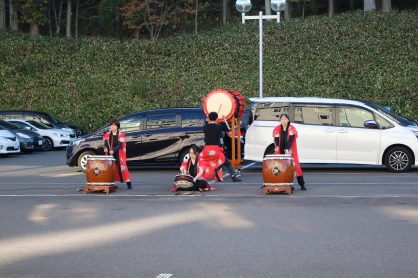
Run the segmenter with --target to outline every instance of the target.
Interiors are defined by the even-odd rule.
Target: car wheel
[[[402,147],[394,147],[388,151],[385,157],[385,164],[387,168],[389,171],[399,173],[408,171],[411,168],[412,164],[412,156],[411,154],[406,148]]]
[[[269,148],[268,146],[265,152],[263,157],[267,156],[265,155],[270,155],[275,153],[274,149],[275,147],[273,143],[271,146],[270,144]]]
[[[44,137],[42,146],[42,150],[47,151],[53,150],[54,146],[52,139],[48,137]]]
[[[78,158],[78,166],[82,172],[86,173],[86,167],[88,156],[92,155],[96,155],[96,153],[92,151],[86,151],[82,153],[81,153],[79,157]]]

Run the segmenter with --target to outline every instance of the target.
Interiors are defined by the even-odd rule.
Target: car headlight
[[[27,138],[28,139],[31,137],[27,135],[19,132],[17,133],[16,134],[16,135],[22,138]]]
[[[55,133],[53,134],[59,137],[70,137],[68,136],[70,135],[66,134]]]
[[[86,139],[76,139],[72,140],[69,144],[69,146],[74,146],[76,148],[81,142],[85,140]]]

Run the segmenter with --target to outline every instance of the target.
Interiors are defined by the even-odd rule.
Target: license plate
[[[38,140],[38,144],[41,145],[43,144],[43,140]]]

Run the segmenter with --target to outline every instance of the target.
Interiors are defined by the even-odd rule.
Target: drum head
[[[203,108],[206,115],[209,115],[210,112],[218,112],[218,122],[223,121],[222,116],[223,115],[228,119],[232,117],[236,111],[237,107],[236,101],[234,97],[228,90],[221,89],[217,89],[208,93],[204,100]]]

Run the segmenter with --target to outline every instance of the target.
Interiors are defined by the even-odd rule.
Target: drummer
[[[212,178],[217,168],[222,165],[225,161],[225,157],[221,147],[220,146],[220,139],[222,136],[222,130],[221,126],[217,124],[218,113],[214,112],[210,112],[208,116],[208,123],[203,127],[204,133],[204,138],[205,146],[203,150],[199,155],[199,163],[206,168],[203,177],[208,179]]]
[[[104,151],[107,156],[108,152],[111,155],[115,158],[116,166],[116,172],[115,181],[119,179],[121,183],[126,182],[128,189],[132,189],[130,175],[126,162],[126,138],[125,134],[119,131],[120,126],[120,122],[114,119],[110,121],[110,132],[105,133],[103,138],[104,142]]]
[[[189,175],[193,177],[193,186],[189,189],[192,190],[206,191],[210,190],[210,186],[208,184],[202,177],[204,173],[204,167],[199,165],[198,159],[197,158],[200,152],[199,148],[195,146],[190,147],[189,155],[189,159],[185,159],[181,165],[180,170],[183,175]]]
[[[302,190],[307,190],[305,186],[303,175],[298,156],[298,152],[297,148],[296,139],[298,138],[298,134],[296,129],[290,122],[288,114],[284,113],[285,114],[280,115],[280,120],[281,124],[276,127],[273,131],[274,142],[275,146],[275,154],[286,154],[291,155],[296,165],[295,166],[296,177],[299,184]]]

